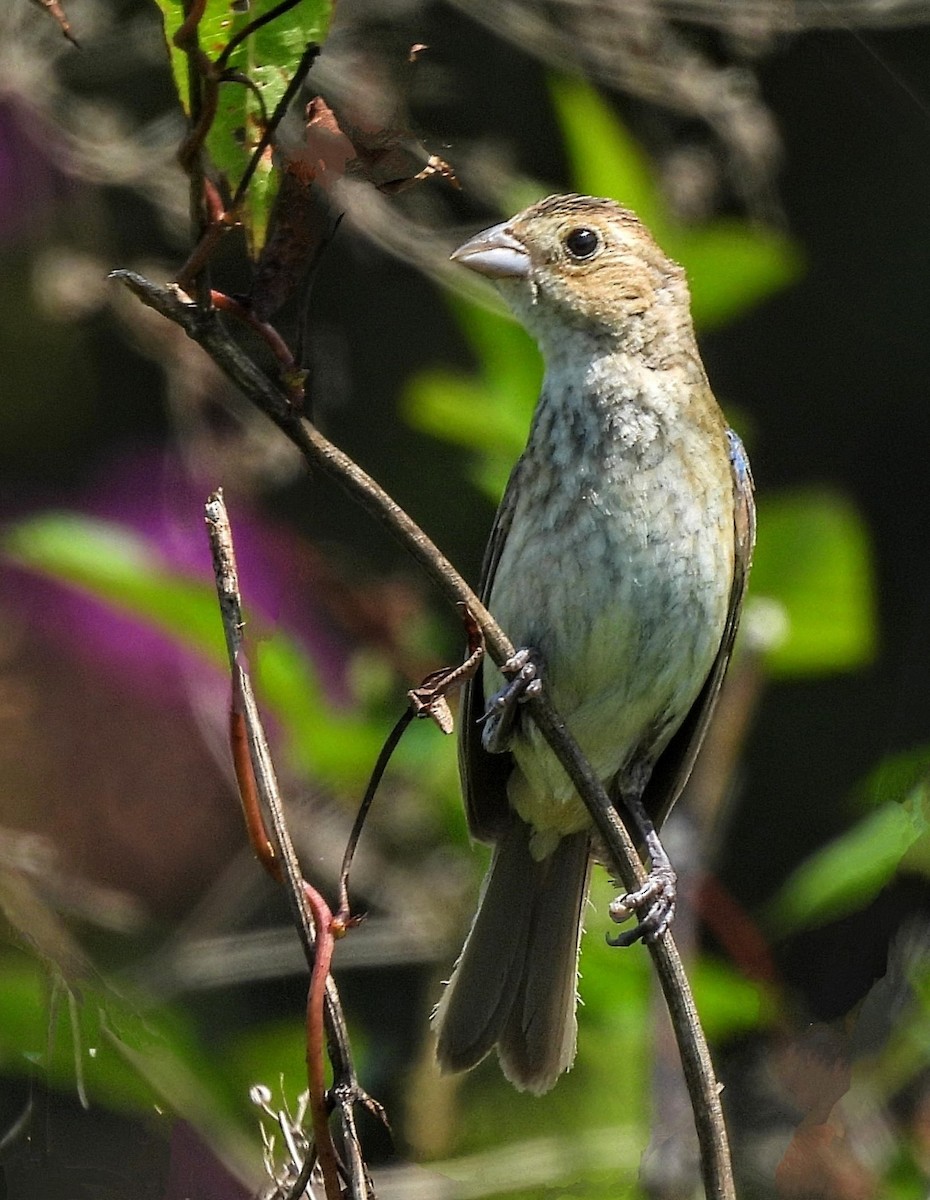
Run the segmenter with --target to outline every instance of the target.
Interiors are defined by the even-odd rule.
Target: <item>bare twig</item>
[[[336,1103],[350,1163],[363,1161],[356,1139],[353,1106],[360,1101],[376,1111],[381,1110],[364,1092],[356,1078],[339,996],[329,971],[334,939],[332,914],[322,897],[304,880],[287,825],[268,746],[245,661],[242,612],[232,535],[221,491],[208,498],[205,515],[211,547],[218,598],[232,677],[231,729],[234,761],[250,838],[257,855],[270,874],[283,883],[311,973],[307,1007],[308,1077],[315,1149],[323,1174],[327,1200],[342,1200],[338,1162],[329,1127],[330,1098]],[[349,1167],[349,1194],[353,1200],[372,1200],[373,1194],[366,1172]],[[323,1024],[335,1079],[332,1098],[324,1093]],[[263,810],[269,813],[274,839],[265,830]]]
[[[290,80],[271,116],[265,125],[244,173],[237,186],[230,208],[233,212],[237,211],[244,198],[253,175],[261,159],[292,102],[302,86],[307,75],[320,52],[320,46],[312,42],[307,44]]]
[[[339,905],[334,921],[342,930],[352,922],[348,894],[348,879],[358,842],[371,805],[388,763],[405,731],[415,718],[432,719],[444,734],[452,731],[452,717],[445,698],[449,692],[459,687],[475,673],[485,653],[478,628],[466,609],[465,616],[469,639],[469,654],[464,663],[454,668],[444,668],[430,673],[418,687],[408,692],[409,706],[397,721],[386,739],[373,769],[347,843],[340,872]]]
[[[347,842],[340,871],[338,908],[335,919],[344,926],[351,920],[351,913],[348,895],[348,879],[355,853],[361,833],[376,792],[388,763],[408,726],[412,723],[415,715],[412,707],[408,707],[402,714],[388,735],[377,758]]]
[[[452,603],[465,603],[482,631],[489,654],[499,666],[515,652],[512,644],[459,574],[400,506],[351,459],[325,439],[315,427],[293,410],[284,391],[251,361],[227,333],[216,314],[201,312],[180,290],[161,287],[135,273],[123,270],[111,274],[144,302],[178,324],[207,351],[223,372],[294,442],[313,466],[335,479],[352,497],[390,529]],[[732,1200],[735,1194],[718,1086],[689,984],[671,934],[667,933],[649,946],[676,1034],[702,1152],[702,1168],[706,1195],[714,1200]],[[610,867],[629,890],[635,890],[646,878],[633,844],[609,796],[544,691],[526,707],[570,777],[589,812],[610,857]]]
[[[72,31],[62,5],[56,0],[32,0],[36,5],[46,10],[52,19],[56,21],[65,37],[76,47],[80,49],[80,44]]]

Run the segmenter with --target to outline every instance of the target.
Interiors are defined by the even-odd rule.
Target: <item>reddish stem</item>
[[[238,301],[220,291],[214,290],[210,294],[214,307],[229,314],[255,331],[266,343],[286,372],[295,372],[296,364],[292,353],[280,334],[269,324],[256,318],[252,312]]]
[[[230,744],[244,818],[250,842],[259,861],[277,882],[281,880],[281,870],[273,845],[268,837],[260,804],[249,748],[246,722],[238,707],[235,694],[230,710]],[[238,680],[238,671],[234,676]]]
[[[319,893],[304,881],[303,892],[312,914],[316,935],[314,962],[308,995],[306,1024],[308,1081],[311,1117],[316,1151],[323,1177],[327,1200],[342,1200],[342,1191],[339,1179],[338,1164],[329,1126],[329,1116],[325,1084],[324,1049],[324,1008],[326,984],[330,969],[334,945],[331,910]]]

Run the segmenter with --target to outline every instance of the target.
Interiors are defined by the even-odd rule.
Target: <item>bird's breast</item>
[[[606,783],[632,759],[657,755],[683,719],[707,677],[722,637],[734,569],[733,489],[723,420],[670,420],[654,407],[631,404],[584,411],[573,405],[540,407],[531,439],[514,481],[516,504],[490,593],[490,608],[514,642],[540,651],[553,701]],[[575,822],[564,809],[572,789],[529,723],[513,750],[518,768],[510,791],[518,810],[536,802],[519,796],[552,795],[558,814],[523,812],[535,824]],[[486,691],[493,692],[500,684],[495,672],[487,672]]]

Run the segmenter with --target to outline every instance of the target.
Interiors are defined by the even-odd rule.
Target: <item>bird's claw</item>
[[[541,668],[538,656],[531,648],[521,648],[499,668],[506,681],[503,687],[489,699],[487,710],[481,718],[484,727],[482,731],[482,745],[488,753],[502,753],[509,749],[512,730],[519,706],[542,692]]]
[[[676,889],[677,877],[670,865],[664,864],[651,869],[644,884],[635,891],[615,898],[609,906],[609,915],[616,923],[623,923],[635,914],[640,918],[634,928],[607,940],[611,946],[629,946],[640,940],[654,942],[660,939],[671,925],[676,905]]]

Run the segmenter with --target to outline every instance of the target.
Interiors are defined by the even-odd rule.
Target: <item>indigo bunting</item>
[[[674,874],[655,833],[685,784],[709,721],[731,653],[755,540],[752,483],[744,451],[713,398],[696,344],[684,271],[664,254],[635,214],[610,200],[567,194],[550,197],[464,243],[452,259],[492,279],[542,351],[546,372],[526,448],[513,471],[491,533],[483,571],[482,598],[520,651],[501,673],[489,664],[466,688],[460,725],[460,772],[471,834],[495,846],[477,915],[437,1010],[437,1056],[442,1070],[467,1070],[496,1048],[504,1074],[519,1089],[543,1093],[572,1065],[575,1053],[578,954],[592,852],[597,855],[590,817],[563,769],[518,701],[543,685],[652,863],[646,887],[610,906],[617,921],[636,913],[640,924],[617,941],[656,937],[667,927],[674,905]]]

